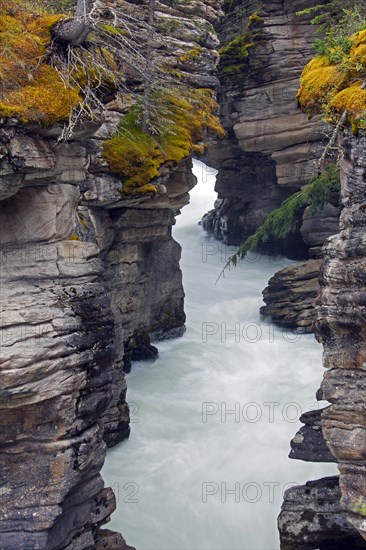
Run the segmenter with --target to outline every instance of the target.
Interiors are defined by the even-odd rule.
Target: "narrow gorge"
[[[336,0],[208,0],[76,0],[0,0],[0,274],[1,329],[0,550],[158,549],[163,550],[333,550],[366,548],[366,487],[365,352],[366,13],[363,3],[353,0],[348,10]],[[340,37],[325,26],[329,18]]]

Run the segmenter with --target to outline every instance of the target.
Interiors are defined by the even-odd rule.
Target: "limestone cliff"
[[[171,235],[174,216],[189,200],[188,191],[195,185],[190,158],[162,164],[151,190],[126,196],[123,192],[120,175],[111,173],[108,160],[103,153],[104,143],[115,136],[119,121],[132,105],[127,94],[110,97],[103,116],[77,125],[70,140],[58,142],[63,124],[22,123],[8,116],[0,120],[0,241],[1,263],[0,283],[1,299],[1,415],[1,478],[0,547],[5,550],[107,548],[126,548],[121,535],[98,529],[108,520],[116,505],[112,489],[106,489],[99,473],[105,458],[106,449],[129,435],[129,419],[124,372],[129,370],[133,359],[154,358],[158,350],[149,342],[181,334],[184,329],[183,290],[179,265],[180,248]],[[220,13],[220,1],[193,6],[182,2],[157,3],[157,24],[175,54],[170,60],[172,67],[185,69],[187,82],[194,86],[216,87],[217,39],[212,25]],[[137,16],[145,9],[142,2],[115,2],[127,12]],[[181,56],[199,46],[199,58],[190,61]]]
[[[365,367],[366,344],[365,339],[365,252],[364,241],[365,231],[366,137],[358,138],[347,134],[342,141],[344,156],[341,167],[343,200],[344,206],[340,221],[340,233],[329,240],[325,248],[325,260],[321,275],[321,289],[316,327],[317,334],[324,347],[324,366],[326,370],[318,397],[329,401],[331,405],[322,416],[322,429],[329,448],[338,462],[340,472],[341,502],[349,520],[366,540],[366,470]]]
[[[338,463],[340,474],[339,481],[328,482],[321,480],[311,483],[309,487],[297,487],[287,491],[279,521],[282,545],[284,549],[296,544],[298,548],[304,549],[343,547],[366,548],[366,503],[365,480],[366,473],[365,374],[365,315],[364,310],[365,288],[365,251],[363,242],[366,222],[364,214],[366,171],[366,137],[354,137],[346,132],[341,144],[344,154],[341,165],[343,209],[340,220],[340,233],[328,239],[324,249],[325,256],[321,272],[321,289],[318,301],[316,327],[316,334],[324,346],[323,366],[327,369],[317,395],[318,399],[329,401],[331,405],[319,412],[316,419],[309,419],[309,414],[300,419],[308,424],[294,437],[290,457],[313,461],[334,461]],[[320,498],[325,504],[322,510],[318,508]],[[355,537],[354,527],[361,536]],[[323,494],[325,486],[329,494]]]
[[[319,279],[320,268],[322,264],[323,252],[322,246],[328,237],[338,232],[340,210],[339,197],[337,193],[332,202],[327,203],[323,208],[314,213],[310,207],[305,208],[302,217],[302,224],[300,228],[300,233],[303,241],[309,248],[310,259],[279,271],[270,279],[268,285],[263,292],[263,299],[266,305],[261,308],[261,314],[272,317],[274,322],[299,332],[313,332],[316,315],[316,299],[320,290]]]
[[[311,17],[299,17],[295,12],[320,3],[316,1],[274,1],[263,3],[247,0],[225,3],[227,12],[220,25],[221,51],[222,56],[219,67],[221,86],[220,102],[222,115],[228,138],[218,147],[213,146],[207,153],[208,161],[218,169],[216,188],[218,196],[214,209],[203,217],[203,227],[229,245],[241,245],[285,199],[306,185],[315,173],[316,161],[325,145],[329,126],[316,117],[309,119],[298,107],[296,96],[303,67],[314,53],[313,43],[317,29],[310,22]],[[336,197],[315,214],[307,207],[295,216],[292,229],[285,238],[272,238],[260,249],[265,253],[280,254],[292,259],[311,260],[284,270],[275,275],[264,292],[265,305],[260,313],[272,317],[274,322],[301,332],[312,332],[315,318],[315,298],[319,289],[318,278],[322,245],[326,238],[338,231],[339,203]]]
[[[228,138],[224,144],[209,151],[209,159],[219,170],[216,186],[218,197],[214,210],[205,216],[203,226],[218,238],[229,244],[241,244],[264,220],[266,215],[280,205],[284,199],[307,183],[314,172],[314,160],[318,157],[324,129],[317,119],[309,120],[297,107],[296,96],[301,70],[314,53],[312,45],[316,29],[310,23],[310,19],[296,16],[297,11],[319,2],[276,0],[264,3],[247,0],[228,3],[228,10],[220,29],[223,57],[219,66],[222,85],[220,100],[224,125],[228,132]],[[280,246],[279,251],[295,258],[306,257],[307,248],[298,232]],[[232,72],[239,62],[243,63],[239,78],[233,79]]]

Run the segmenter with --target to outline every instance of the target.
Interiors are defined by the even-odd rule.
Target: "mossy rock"
[[[38,122],[48,125],[69,119],[70,112],[81,100],[78,91],[70,86],[66,86],[55,69],[46,63],[47,48],[52,40],[51,33],[52,27],[65,17],[61,14],[51,14],[27,12],[27,3],[13,2],[3,2],[0,8],[0,78],[2,82],[2,88],[0,94],[0,116],[9,117],[16,117],[25,122]]]
[[[216,116],[218,107],[211,90],[203,89],[194,90],[177,90],[176,94],[157,94],[154,99],[156,105],[164,111],[165,122],[159,133],[153,136],[143,132],[141,128],[141,108],[135,106],[121,121],[118,131],[114,137],[104,143],[103,148],[103,155],[108,160],[110,171],[121,176],[123,195],[154,191],[146,186],[160,175],[160,168],[167,162],[177,164],[193,152],[202,154],[204,150],[203,139],[208,129],[222,137],[226,134]]]
[[[366,73],[366,29],[352,36],[349,40],[350,46],[343,50],[343,56],[332,55],[332,51],[326,55],[318,56],[311,60],[304,69],[300,81],[300,88],[297,96],[302,109],[310,115],[322,113],[325,119],[335,124],[346,109],[348,113],[348,120],[354,132],[366,129],[366,90],[361,89]]]

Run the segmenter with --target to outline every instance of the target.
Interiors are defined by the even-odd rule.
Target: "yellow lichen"
[[[366,29],[350,37],[351,46],[349,52],[337,57],[330,52],[330,58],[325,56],[318,56],[309,62],[303,71],[300,81],[300,88],[297,96],[302,109],[311,115],[322,111],[326,119],[334,123],[344,110],[348,110],[348,121],[355,132],[360,128],[365,128],[366,96],[366,90],[360,89],[366,74]]]
[[[331,101],[328,106],[328,110],[329,114],[334,113],[341,113],[346,109],[348,112],[348,118],[354,128],[359,127],[365,128],[366,126],[365,122],[366,102],[366,89],[361,89],[362,81],[358,81],[351,86],[338,93]]]
[[[155,185],[151,184],[147,184],[142,186],[137,189],[137,192],[142,194],[147,193],[151,193],[155,194],[157,193],[157,189]]]
[[[47,48],[51,41],[51,28],[65,17],[61,14],[46,14],[36,10],[37,2],[32,3],[32,12],[29,3],[13,2],[1,2],[0,7],[0,79],[2,84],[0,94],[0,116],[7,117],[11,116],[19,118],[22,122],[38,122],[47,125],[68,119],[71,110],[78,104],[81,99],[77,90],[69,86],[65,86],[57,71],[46,62]]]
[[[194,62],[198,59],[202,52],[202,47],[198,46],[195,47],[188,51],[184,54],[179,57],[179,61],[183,63],[190,62]]]

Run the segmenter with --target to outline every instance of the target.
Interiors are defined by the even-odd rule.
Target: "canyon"
[[[1,476],[0,547],[5,550],[17,549],[78,550],[90,548],[115,550],[130,549],[120,533],[103,528],[118,505],[112,488],[106,488],[100,472],[108,449],[129,437],[130,424],[126,377],[134,361],[157,359],[159,342],[181,336],[185,330],[184,292],[180,264],[181,248],[171,235],[176,216],[189,202],[189,193],[196,184],[191,158],[163,166],[154,181],[155,191],[127,197],[121,193],[121,179],[110,171],[102,144],[115,135],[120,119],[130,108],[128,96],[109,101],[103,118],[78,125],[70,141],[58,141],[64,126],[26,124],[13,117],[0,119],[1,387]],[[341,164],[341,209],[338,196],[314,213],[310,207],[304,208],[288,238],[270,243],[262,250],[302,261],[279,270],[268,283],[261,313],[286,328],[306,334],[314,331],[323,345],[325,373],[317,398],[331,403],[325,409],[302,414],[303,426],[291,442],[291,458],[314,462],[336,462],[341,476],[314,481],[287,490],[279,520],[281,548],[305,550],[366,547],[365,478],[365,294],[364,191],[366,168],[366,139],[344,132],[339,145],[344,152]],[[234,1],[186,2],[156,2],[156,18],[168,46],[158,54],[191,86],[209,88],[218,93],[222,123],[228,135],[221,141],[208,135],[203,161],[217,169],[215,208],[203,217],[203,228],[226,245],[240,245],[283,200],[308,184],[330,128],[317,117],[310,119],[299,110],[295,98],[301,71],[314,54],[315,30],[308,17],[299,18],[295,13],[310,4],[302,0],[272,0],[263,5],[251,0]],[[138,15],[145,9],[143,2],[115,2],[129,14]],[[238,40],[245,52],[239,74],[235,69]]]

